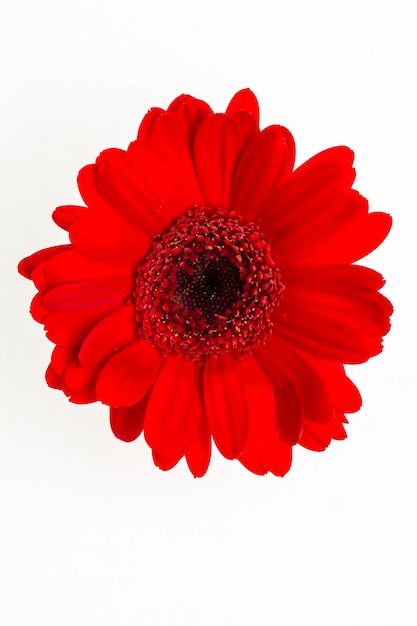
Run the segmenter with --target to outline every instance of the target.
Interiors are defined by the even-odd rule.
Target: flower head
[[[224,457],[238,460],[253,473],[284,475],[291,465],[292,448],[296,443],[313,450],[324,450],[332,439],[344,439],[346,414],[360,409],[360,394],[344,372],[344,364],[364,362],[381,351],[381,339],[389,330],[390,303],[379,291],[385,281],[376,271],[352,264],[376,248],[388,234],[392,219],[385,213],[369,213],[367,200],[351,188],[354,180],[353,152],[344,146],[325,150],[294,170],[295,146],[290,132],[277,124],[260,131],[258,102],[249,89],[236,93],[224,114],[214,114],[206,103],[184,94],[166,109],[152,108],[142,120],[137,138],[126,150],[108,149],[79,173],[78,184],[85,206],[60,206],[55,211],[52,219],[69,233],[70,244],[44,249],[21,261],[18,271],[32,280],[39,291],[32,302],[31,313],[44,326],[48,337],[55,345],[46,375],[48,385],[63,390],[73,403],[102,402],[110,407],[110,423],[116,437],[128,442],[143,432],[158,467],[170,470],[184,455],[193,475],[202,477],[210,462],[212,438]]]

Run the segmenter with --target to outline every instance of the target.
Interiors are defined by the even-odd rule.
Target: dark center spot
[[[177,303],[188,310],[201,312],[203,319],[209,323],[217,316],[230,314],[233,305],[241,295],[243,287],[243,281],[239,278],[240,270],[226,257],[214,258],[208,258],[202,257],[196,261],[192,268],[186,270],[178,269],[176,277],[177,287],[174,298]]]

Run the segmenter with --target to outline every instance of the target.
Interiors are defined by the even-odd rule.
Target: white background
[[[139,625],[151,626],[262,625],[416,625],[416,365],[416,115],[415,20],[412,0],[274,1],[108,0],[34,1],[2,0],[0,15],[1,284],[0,549],[0,622],[6,626]],[[27,312],[34,288],[16,273],[17,260],[42,247],[65,242],[65,236],[49,219],[55,205],[80,202],[75,181],[79,169],[107,146],[128,147],[142,117],[150,106],[165,106],[183,91],[206,100],[220,112],[238,89],[249,86],[257,93],[261,108],[261,126],[279,122],[294,132],[300,162],[326,147],[345,143],[356,151],[357,188],[370,199],[371,209],[391,212],[396,223],[387,242],[366,261],[387,278],[385,292],[395,303],[393,327],[380,357],[348,371],[362,392],[365,407],[350,418],[347,441],[334,443],[321,455],[297,448],[292,470],[284,479],[257,476],[215,454],[206,478],[194,480],[182,462],[168,474],[155,469],[143,439],[125,445],[111,435],[105,406],[75,406],[43,382],[52,346]]]

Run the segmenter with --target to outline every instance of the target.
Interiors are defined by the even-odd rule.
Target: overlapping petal
[[[187,186],[181,184],[174,167],[154,144],[148,141],[136,141],[131,144],[126,152],[112,150],[103,152],[97,161],[95,175],[98,192],[115,213],[141,232],[151,236],[167,229],[177,217],[181,215],[195,201],[195,197],[190,197]]]
[[[180,114],[172,112],[167,112],[161,114],[156,121],[152,129],[151,142],[164,158],[171,166],[180,185],[186,196],[186,201],[189,207],[191,207],[196,204],[202,204],[203,199],[196,179],[192,155],[192,148],[194,136],[193,133],[194,129],[189,126]]]
[[[221,208],[228,209],[230,204],[230,194],[233,177],[236,168],[241,147],[239,132],[234,122],[224,115],[218,114],[209,117],[200,125],[194,141],[194,161],[198,183],[204,200],[204,204],[213,208]]]
[[[119,307],[117,303],[116,304],[79,310],[80,311],[59,311],[49,310],[45,318],[44,323],[45,328],[48,339],[57,345],[76,348],[83,344],[84,340],[90,332],[108,316],[114,311],[118,311]]]
[[[220,452],[228,459],[238,458],[242,451],[247,438],[249,424],[247,402],[244,387],[239,372],[238,364],[230,354],[226,354],[216,359],[208,359],[204,368],[204,400],[208,423],[214,440]]]
[[[87,211],[86,207],[71,205],[67,205],[58,207],[54,210],[52,214],[52,218],[57,225],[64,230],[68,231],[72,224],[78,219],[85,216],[85,212]]]
[[[77,252],[89,259],[102,263],[120,265],[128,265],[134,268],[144,259],[151,246],[151,237],[131,227],[124,221],[91,211],[84,219],[79,219],[70,228],[70,238]]]
[[[85,367],[80,364],[76,355],[74,355],[63,372],[62,381],[62,389],[70,398],[73,403],[88,403],[96,401],[97,398],[95,388],[98,375],[100,370],[99,367]]]
[[[282,476],[290,469],[292,454],[292,446],[286,439],[282,429],[282,418],[279,414],[280,407],[276,400],[276,396],[271,382],[253,358],[250,358],[240,364],[239,372],[244,388],[246,398],[249,420],[248,436],[239,459],[242,464],[256,474],[264,474],[269,471],[278,476]]]
[[[52,311],[60,311],[73,312],[105,306],[123,305],[129,297],[133,288],[133,279],[129,278],[111,278],[107,279],[88,280],[63,284],[48,291],[44,298],[44,303],[46,307]]]
[[[232,116],[236,112],[243,111],[249,113],[254,120],[257,126],[259,126],[259,119],[260,115],[258,102],[256,97],[251,90],[246,88],[241,90],[234,95],[229,104],[226,110],[226,115]]]
[[[82,364],[91,366],[112,356],[120,349],[136,341],[138,337],[134,303],[130,303],[125,306],[117,309],[109,315],[101,315],[100,321],[96,324],[87,335],[84,335],[83,340],[79,342],[80,348],[79,355],[79,359]]]
[[[279,307],[272,313],[275,324],[274,332],[279,336],[318,356],[342,363],[359,363],[380,352],[382,348],[382,337],[390,330],[389,317],[392,312],[392,307],[388,300],[374,288],[369,287],[371,283],[383,285],[382,277],[375,272],[356,266],[326,266],[316,266],[283,272],[283,281],[287,280],[285,290]]]
[[[189,468],[194,477],[203,477],[209,466],[211,455],[211,433],[204,413],[203,402],[201,399],[200,402],[196,401],[196,411],[200,412],[200,417],[196,433],[189,446],[186,453],[186,460]]]
[[[110,407],[110,425],[113,432],[116,437],[126,442],[134,441],[143,431],[144,421],[147,404],[149,399],[150,391],[148,391],[139,402],[130,406],[122,407]]]
[[[294,140],[288,130],[281,126],[270,126],[265,129],[249,144],[240,161],[234,178],[231,193],[231,209],[238,211],[248,222],[256,219],[263,211],[270,201],[278,186],[290,173],[294,164],[295,154]],[[264,167],[267,162],[269,167]]]
[[[71,245],[61,245],[59,246],[55,246],[43,249],[25,258],[19,263],[18,267],[18,271],[26,278],[31,279],[33,271],[42,264],[46,263],[50,259],[59,253],[67,250],[71,249]]]
[[[340,199],[351,187],[355,178],[355,171],[353,167],[354,154],[349,148],[342,146],[328,149],[314,156],[294,171],[283,183],[275,188],[269,202],[264,208],[261,217],[262,226],[270,233],[272,239],[285,233],[297,230],[305,224],[322,219],[328,215],[335,215],[335,203],[340,204]]]
[[[336,264],[354,262],[366,255],[378,246],[386,237],[391,227],[392,221],[389,215],[382,213],[368,213],[368,202],[354,190],[344,195],[339,196],[329,203],[331,211],[327,214],[317,214],[304,222],[296,229],[286,233],[276,231],[277,235],[271,241],[271,246],[273,253],[283,268],[299,265],[327,263]]]
[[[145,439],[152,449],[155,463],[163,469],[170,469],[183,457],[187,450],[198,429],[201,413],[197,396],[199,392],[199,369],[192,360],[172,358],[167,359],[152,390],[146,411],[144,430]],[[180,379],[182,384],[178,385]]]
[[[130,265],[106,263],[101,263],[85,257],[80,254],[71,246],[65,250],[53,256],[46,262],[44,270],[45,279],[50,287],[58,286],[63,283],[83,282],[87,280],[126,279],[130,279],[134,276]]]
[[[163,359],[148,340],[138,340],[116,353],[103,367],[98,378],[96,390],[98,399],[105,404],[115,407],[129,406],[137,403],[142,399],[146,392],[156,381],[159,371],[163,364]]]

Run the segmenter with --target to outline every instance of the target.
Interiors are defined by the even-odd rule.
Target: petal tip
[[[259,117],[260,117],[258,100],[253,92],[248,88],[244,88],[237,92],[232,98],[226,110],[227,115],[235,111],[245,111],[251,114],[259,126]]]

